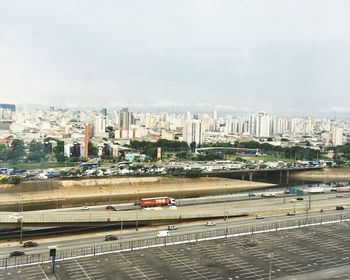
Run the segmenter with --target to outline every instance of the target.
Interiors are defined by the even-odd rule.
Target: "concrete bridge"
[[[309,171],[318,171],[323,169],[323,167],[296,167],[292,168],[283,168],[261,169],[239,169],[235,170],[231,169],[226,169],[211,171],[202,172],[202,176],[215,177],[226,177],[238,179],[251,181],[255,180],[259,178],[265,178],[270,177],[279,178],[280,185],[284,184],[289,185],[290,174],[293,173]]]

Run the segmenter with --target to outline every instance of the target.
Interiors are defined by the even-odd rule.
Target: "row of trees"
[[[180,157],[184,154],[186,155],[190,152],[190,148],[186,142],[174,141],[167,140],[163,139],[161,139],[156,142],[142,141],[132,141],[130,142],[130,146],[131,150],[134,150],[144,154],[149,158],[152,160],[156,159],[157,148],[161,146],[162,152],[163,154],[168,153],[173,154]]]
[[[67,159],[64,154],[64,141],[55,140],[56,144],[53,149],[49,149],[41,142],[33,140],[26,146],[22,140],[18,139],[14,139],[10,147],[0,144],[0,160],[7,162],[16,162],[20,161],[33,162],[39,162],[52,159],[58,162],[65,162]],[[236,153],[233,151],[209,151],[205,154],[193,156],[192,152],[196,149],[196,144],[192,142],[190,146],[186,142],[172,141],[163,139],[156,142],[142,141],[131,141],[129,146],[132,151],[137,151],[145,154],[151,160],[156,160],[157,148],[161,147],[163,155],[175,156],[180,159],[212,160],[219,159],[224,159],[225,155]],[[260,153],[283,158],[299,160],[313,160],[322,158],[323,153],[318,150],[312,149],[308,147],[295,146],[291,147],[284,147],[271,145],[268,142],[260,143],[253,141],[248,142],[237,142],[233,144],[229,143],[215,143],[199,145],[197,147],[231,147],[240,148],[259,149]],[[332,149],[335,151],[336,159],[340,158],[350,160],[350,143],[342,146],[326,148],[327,150]],[[103,149],[104,158],[109,159],[113,159],[111,147],[107,144],[104,144]],[[89,157],[95,157],[98,155],[98,148],[90,142],[88,147]],[[76,162],[82,159],[77,157]]]

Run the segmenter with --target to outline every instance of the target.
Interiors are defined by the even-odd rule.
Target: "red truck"
[[[162,206],[175,205],[175,199],[174,199],[170,197],[155,197],[153,198],[144,198],[140,200],[140,205],[141,207],[145,207]]]

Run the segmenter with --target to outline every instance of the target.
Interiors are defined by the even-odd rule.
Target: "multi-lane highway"
[[[296,211],[296,217],[300,218],[309,217],[315,217],[338,213],[348,213],[347,206],[350,205],[350,194],[344,194],[344,197],[336,197],[336,193],[311,195],[311,210],[308,209],[309,203],[307,198],[301,201],[297,201],[290,197],[285,198],[283,197],[235,201],[217,202],[187,206],[182,206],[172,209],[165,207],[158,210],[150,210],[142,209],[126,211],[87,210],[73,211],[73,209],[66,211],[51,211],[52,217],[58,217],[54,215],[74,216],[89,215],[96,216],[94,215],[113,215],[129,217],[135,215],[141,216],[145,213],[150,216],[155,215],[182,215],[181,213],[196,213],[201,212],[214,213],[222,218],[215,220],[217,224],[215,228],[232,227],[239,227],[249,225],[284,221],[293,218],[286,215],[287,211]],[[87,233],[83,235],[78,235],[58,237],[49,239],[35,240],[39,243],[39,247],[24,249],[30,253],[40,253],[47,252],[47,246],[56,245],[63,249],[69,249],[87,246],[85,245],[96,243],[96,244],[105,243],[104,238],[106,234],[117,234],[121,240],[134,240],[153,237],[156,236],[157,231],[167,229],[166,225],[154,227],[140,228],[138,232],[135,228],[123,229],[121,224],[116,230],[112,231],[96,233]],[[172,234],[183,234],[210,230],[213,228],[205,226],[205,221],[198,221],[190,223],[182,223],[178,218],[178,229],[172,232]],[[24,250],[16,241],[0,243],[0,257],[7,257],[10,251],[17,250]],[[39,218],[43,215],[47,215],[48,211],[33,211],[29,212],[22,212],[23,220],[36,216]],[[244,212],[251,216],[245,217],[224,219],[225,216],[230,216]],[[335,205],[343,205],[346,209],[343,211],[335,211]],[[257,214],[265,216],[265,219],[259,220],[254,219]],[[12,213],[1,213],[0,217],[4,217],[8,218]],[[320,209],[325,209],[325,212],[320,213]]]
[[[290,211],[305,212],[309,210],[319,211],[321,208],[330,209],[335,209],[336,204],[345,206],[350,205],[350,194],[344,192],[343,197],[336,197],[335,193],[306,196],[303,200],[296,200],[289,197],[277,197],[261,199],[231,200],[216,202],[211,198],[201,199],[200,204],[186,205],[183,204],[179,207],[160,207],[122,211],[112,211],[96,209],[84,210],[76,211],[76,209],[72,210],[58,211],[29,211],[20,213],[21,221],[24,226],[74,226],[91,225],[127,222],[148,221],[152,221],[181,220],[197,218],[215,218],[227,216],[255,215],[258,214],[271,215],[284,214]],[[11,213],[5,212],[0,212],[0,222],[3,224],[18,224],[19,219]]]
[[[108,243],[104,239],[105,235],[109,234],[113,234],[117,235],[119,240],[130,241],[151,238],[155,238],[159,230],[167,230],[167,225],[160,226],[145,228],[141,228],[137,231],[134,229],[120,229],[103,233],[86,234],[79,236],[69,236],[49,239],[35,240],[39,243],[39,247],[25,248],[17,242],[5,242],[0,245],[0,259],[8,257],[11,251],[17,250],[24,251],[28,254],[48,253],[48,246],[56,246],[62,250],[82,248],[92,244],[99,245]],[[269,223],[276,223],[290,220],[296,218],[305,218],[305,215],[300,213],[292,217],[285,215],[265,217],[264,219],[258,220],[253,217],[246,217],[240,218],[215,220],[215,226],[207,226],[205,221],[188,224],[178,224],[176,230],[170,231],[170,235],[180,235],[208,231],[215,229],[221,229],[257,225],[261,225]],[[341,212],[333,210],[330,210],[322,213],[318,212],[308,212],[308,218],[326,217],[327,216],[337,214],[350,214],[350,210],[345,210]]]

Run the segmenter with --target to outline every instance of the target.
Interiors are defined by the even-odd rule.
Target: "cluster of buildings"
[[[187,142],[189,145],[194,142],[198,145],[205,143],[247,141],[266,141],[274,145],[305,145],[314,148],[343,145],[350,142],[350,122],[320,118],[302,117],[284,118],[271,115],[266,112],[259,112],[245,116],[220,115],[216,112],[199,114],[163,112],[159,113],[141,112],[131,112],[126,108],[110,112],[105,109],[98,111],[86,111],[50,108],[49,110],[32,110],[26,109],[16,110],[16,106],[11,104],[0,104],[0,144],[10,144],[12,139],[22,139],[26,143],[35,140],[44,142],[50,151],[57,144],[57,140],[64,142],[64,152],[66,157],[87,157],[89,141],[98,149],[98,155],[105,155],[118,156],[119,152],[132,140],[147,141],[155,141],[162,139]],[[127,153],[133,152],[126,149]]]

